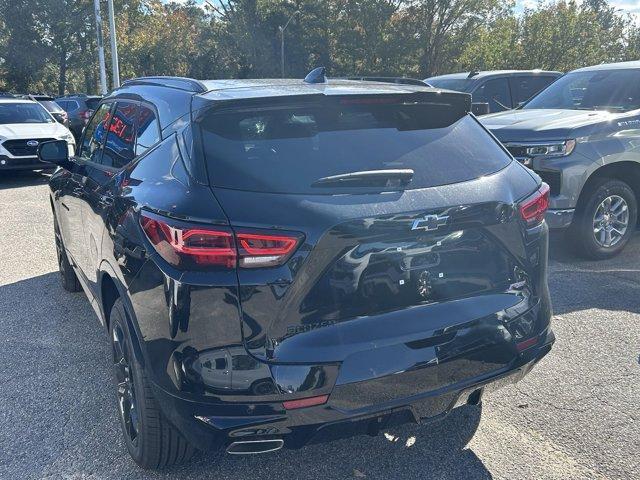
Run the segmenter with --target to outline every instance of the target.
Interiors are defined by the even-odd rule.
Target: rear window
[[[40,104],[42,104],[48,111],[53,112],[58,112],[62,111],[62,109],[55,101],[51,100],[38,100]]]
[[[434,87],[439,88],[446,89],[463,92],[467,91],[470,86],[475,82],[471,79],[448,79],[444,78],[440,79],[436,78],[426,79],[426,82]]]
[[[63,109],[69,113],[73,112],[79,108],[79,104],[76,101],[72,100],[58,100],[57,102]]]
[[[292,105],[253,106],[249,109],[210,113],[202,122],[202,138],[210,183],[216,187],[265,192],[318,194],[423,188],[465,181],[495,172],[510,163],[510,158],[492,137],[485,132],[475,119],[465,113],[458,105],[422,102],[400,103],[396,99],[370,98],[365,100],[354,98],[332,99]],[[413,170],[412,180],[402,186],[358,185],[341,186],[321,179],[358,172],[401,171]]]

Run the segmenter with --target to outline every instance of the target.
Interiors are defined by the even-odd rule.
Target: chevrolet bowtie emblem
[[[417,219],[413,222],[411,230],[422,230],[429,231],[436,230],[442,226],[446,225],[448,221],[449,217],[448,215],[426,215],[425,217]]]

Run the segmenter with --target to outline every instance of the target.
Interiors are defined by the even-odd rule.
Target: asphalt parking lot
[[[452,428],[474,424],[481,412],[472,409],[441,424],[402,427],[376,437],[361,437],[260,456],[199,455],[188,465],[158,474],[142,471],[129,459],[119,432],[106,337],[84,295],[66,293],[58,282],[51,216],[47,196],[46,176],[38,174],[0,175],[0,363],[0,479],[117,479],[152,478],[178,479],[310,478],[335,479],[352,478],[523,479],[640,478],[640,233],[621,257],[598,263],[576,260],[559,238],[552,238],[550,280],[555,313],[554,328],[558,339],[554,349],[524,381],[485,398],[479,426],[473,441],[463,451],[452,449]]]

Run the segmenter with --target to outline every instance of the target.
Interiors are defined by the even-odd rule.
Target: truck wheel
[[[143,368],[137,360],[135,356],[126,318],[124,307],[121,299],[117,299],[111,310],[109,327],[117,389],[118,412],[127,449],[135,462],[140,466],[147,469],[158,469],[182,463],[190,459],[195,452],[194,448],[167,420],[160,411]]]
[[[581,206],[578,207],[577,216],[570,229],[570,236],[577,246],[579,254],[587,258],[596,260],[609,258],[618,254],[623,250],[635,231],[637,215],[637,201],[634,193],[628,184],[620,180],[610,179],[600,179],[591,189],[590,193]]]
[[[54,216],[54,228],[56,252],[61,280],[62,285],[65,290],[71,292],[77,292],[81,290],[81,286],[74,270],[68,258],[58,224]]]

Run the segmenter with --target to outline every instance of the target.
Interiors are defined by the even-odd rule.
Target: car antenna
[[[310,71],[305,77],[303,82],[313,84],[322,83],[326,83],[327,79],[325,75],[326,69],[325,67],[318,67]]]
[[[480,73],[478,72],[480,71],[470,71],[467,77],[468,79],[472,78]]]

